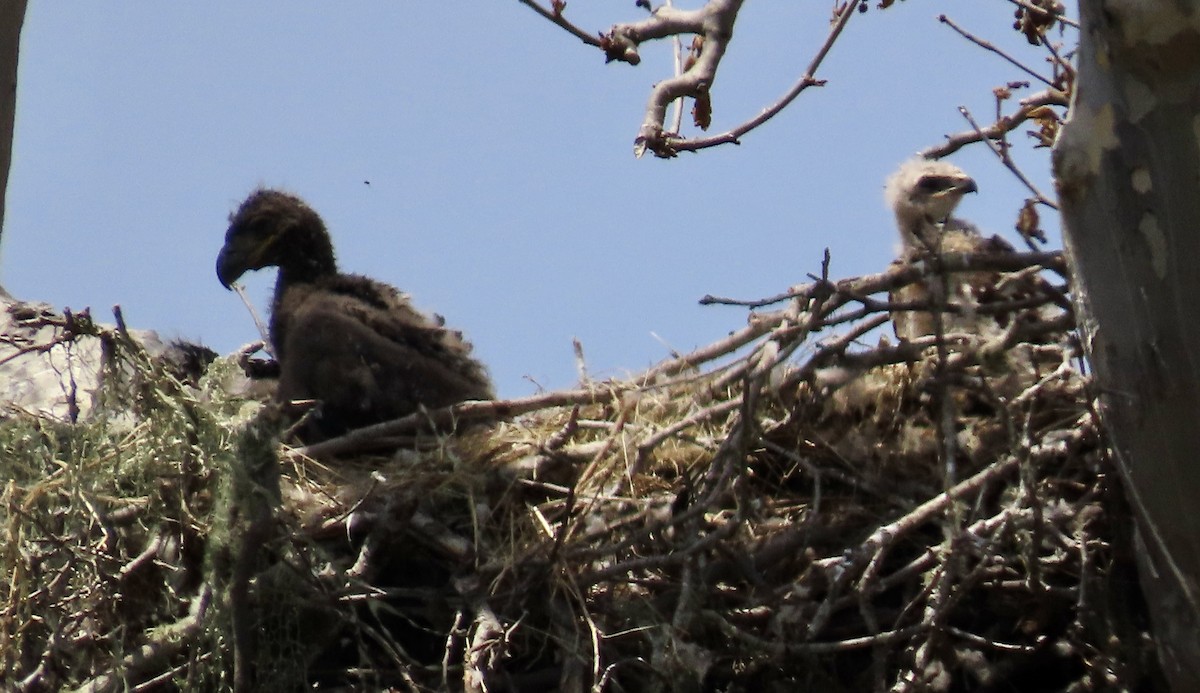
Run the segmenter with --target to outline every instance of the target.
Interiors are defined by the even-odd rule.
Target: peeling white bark
[[[1195,509],[1200,492],[1200,277],[1200,131],[1200,0],[1096,0],[1080,3],[1082,29],[1078,79],[1073,107],[1055,149],[1055,162],[1065,226],[1065,242],[1074,279],[1084,343],[1100,385],[1098,401],[1137,520],[1141,574],[1163,666],[1175,691],[1200,690],[1200,515]]]

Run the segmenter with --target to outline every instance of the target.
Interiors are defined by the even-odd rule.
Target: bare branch
[[[723,35],[723,43],[732,37],[732,29],[743,0],[710,0],[706,6],[697,10],[682,10],[669,6],[660,7],[644,20],[629,24],[617,24],[601,37],[601,45],[609,61],[615,60],[637,65],[641,59],[637,47],[644,41],[665,38],[682,34],[694,34],[704,36],[707,41],[719,33]]]
[[[978,124],[968,110],[960,105],[959,111],[979,135],[980,139],[992,150],[1001,161],[1021,182],[1035,197],[1037,202],[1053,209],[1058,210],[1058,205],[1039,190],[1020,169],[1012,159],[1007,150],[996,145],[993,140],[984,136]]]
[[[979,38],[968,32],[959,26],[946,15],[942,13],[939,17],[939,21],[947,25],[964,38],[986,50],[996,54],[1029,75],[1051,87],[1055,86],[1053,82],[1009,55],[988,41]]]
[[[130,680],[148,672],[158,672],[179,653],[187,650],[202,631],[206,622],[205,617],[212,598],[212,587],[206,583],[192,600],[187,614],[175,623],[160,627],[146,641],[119,660],[111,671],[104,671],[84,683],[75,690],[92,692],[124,690]]]
[[[1036,115],[1044,107],[1055,106],[1068,107],[1069,101],[1067,95],[1056,89],[1050,88],[1032,95],[1021,100],[1019,109],[1011,114],[1000,118],[992,125],[982,128],[976,128],[947,137],[945,143],[922,150],[918,155],[930,159],[939,159],[947,156],[970,144],[986,140],[996,139],[1016,129]]]
[[[1023,8],[1028,11],[1034,12],[1045,13],[1046,9],[1035,5],[1027,0],[1009,0],[1009,2]],[[1080,27],[1078,22],[1061,14],[1055,14],[1054,20],[1064,25],[1077,29]]]
[[[543,8],[536,0],[517,0],[532,9],[540,15],[572,34],[586,44],[598,47],[602,46],[600,38],[587,32],[565,19],[560,10]]]
[[[848,295],[859,301],[865,296],[905,285],[930,274],[933,270],[927,265],[901,263],[893,265],[884,272],[840,280],[834,283],[819,281],[794,287],[787,292],[763,299],[749,300],[736,299],[706,295],[699,300],[700,305],[720,304],[759,308],[793,299],[810,299],[822,290]],[[1029,252],[945,253],[940,256],[942,270],[949,272],[979,271],[984,270],[1011,272],[1022,270],[1032,266],[1040,266],[1066,277],[1066,266],[1061,251]]]
[[[786,94],[773,104],[764,109],[758,115],[723,133],[709,137],[678,140],[674,140],[667,143],[676,151],[694,151],[726,143],[738,143],[741,136],[768,121],[788,106],[802,92],[811,86],[823,86],[826,80],[818,80],[815,76],[820,66],[851,17],[857,13],[856,3],[846,3],[835,17],[830,32],[801,77]]]
[[[637,65],[640,61],[638,47],[643,41],[687,34],[695,34],[703,39],[702,49],[693,64],[681,74],[658,83],[653,89],[636,142],[635,151],[639,156],[648,149],[663,158],[675,156],[662,132],[667,108],[672,101],[685,96],[699,98],[709,91],[716,77],[717,69],[733,34],[733,27],[744,0],[710,0],[703,8],[696,10],[682,10],[668,6],[660,7],[648,18],[636,23],[615,25],[601,39],[608,60],[618,60]]]
[[[239,297],[250,314],[262,339],[262,348],[271,358],[275,356],[271,343],[270,335],[265,323],[260,316],[245,290],[240,284],[235,282],[231,287]]]
[[[654,85],[635,143],[635,155],[640,157],[648,150],[661,158],[672,158],[682,151],[694,151],[726,143],[738,143],[741,136],[765,123],[792,103],[799,94],[810,87],[825,85],[815,75],[850,19],[859,9],[859,3],[849,2],[836,6],[829,33],[799,80],[777,101],[741,124],[718,135],[696,138],[680,138],[678,111],[673,131],[664,130],[667,110],[671,103],[690,97],[702,103],[715,81],[718,67],[732,37],[734,25],[745,0],[711,0],[699,10],[681,10],[667,4],[654,10],[649,17],[637,22],[614,25],[597,40],[566,20],[560,12],[564,4],[555,0],[549,10],[533,0],[519,1],[590,45],[596,45],[604,51],[607,60],[637,65],[641,62],[639,47],[645,41],[671,37],[677,43],[681,34],[694,34],[693,55],[681,72],[678,65],[679,48],[675,49],[676,63],[675,75]]]

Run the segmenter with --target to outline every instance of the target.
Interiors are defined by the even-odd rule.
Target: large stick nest
[[[885,292],[922,279],[934,270],[919,263],[836,283],[822,277],[757,307],[746,326],[719,343],[660,364],[637,377],[504,402],[469,403],[380,425],[301,450],[279,445],[280,413],[230,393],[236,364],[218,360],[197,389],[181,385],[133,340],[115,334],[102,407],[81,424],[16,413],[0,423],[0,453],[8,481],[3,493],[5,591],[0,632],[5,690],[465,690],[469,691],[1048,690],[1134,689],[1148,685],[1152,659],[1130,554],[1130,524],[1094,413],[1060,288],[1043,279],[1044,294],[1020,299],[1021,318],[993,335],[945,334],[895,345],[875,341],[889,310]],[[1056,254],[944,257],[937,267],[1033,274],[1062,268]]]

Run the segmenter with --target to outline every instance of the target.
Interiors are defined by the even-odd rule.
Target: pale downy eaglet
[[[888,178],[885,188],[885,199],[895,215],[900,237],[898,263],[919,261],[943,253],[1012,252],[1012,246],[998,237],[985,238],[972,223],[952,216],[965,194],[979,191],[976,182],[958,167],[948,162],[916,158],[906,162]],[[944,278],[933,275],[893,291],[890,299],[895,303],[926,304],[941,308],[943,333],[967,332],[981,335],[997,330],[995,317],[978,314],[977,307],[994,293],[1000,277],[995,271],[953,272]],[[910,341],[936,333],[936,317],[932,310],[896,310],[891,314],[896,335],[901,339]]]

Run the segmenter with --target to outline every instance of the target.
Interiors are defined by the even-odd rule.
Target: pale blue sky
[[[1040,56],[1010,29],[1014,6],[1005,0],[911,0],[855,16],[821,71],[829,85],[810,91],[742,143],[668,161],[633,158],[632,143],[651,84],[670,73],[667,46],[644,49],[642,65],[604,64],[602,56],[513,0],[466,3],[356,2],[69,3],[32,0],[23,34],[14,161],[0,259],[0,283],[17,297],[92,311],[105,320],[118,303],[130,324],[230,351],[256,338],[254,324],[236,296],[218,286],[213,267],[231,209],[256,185],[282,186],[304,197],[324,216],[343,269],[391,282],[468,334],[506,397],[575,384],[572,336],[582,340],[592,376],[618,376],[637,371],[667,355],[709,343],[744,324],[744,310],[696,305],[705,293],[751,298],[775,294],[818,270],[823,249],[830,248],[837,277],[883,270],[894,252],[894,230],[881,196],[883,178],[909,154],[966,127],[955,107],[966,104],[983,121],[995,110],[990,88],[1021,76],[1012,66],[957,37],[935,19],[939,12],[1039,65]],[[755,114],[793,84],[828,30],[830,1],[747,2],[713,92],[715,132]],[[1009,236],[1024,191],[984,148],[976,147],[953,158],[981,183],[960,211],[986,229]],[[567,15],[590,30],[643,16],[632,2],[570,0]],[[260,271],[246,283],[265,311],[275,275]],[[1048,193],[1047,156],[1023,149],[1020,156]]]

